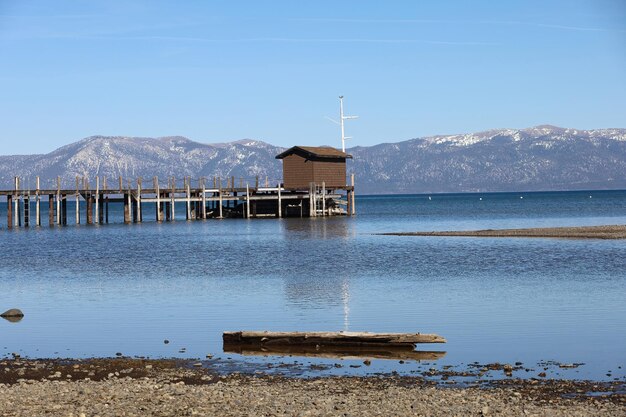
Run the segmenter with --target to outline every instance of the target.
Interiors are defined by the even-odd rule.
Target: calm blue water
[[[208,353],[238,361],[265,363],[275,358],[247,358],[222,353],[221,333],[225,330],[336,330],[398,332],[435,332],[449,339],[446,345],[423,345],[423,350],[446,350],[445,358],[425,366],[461,365],[475,361],[535,364],[540,361],[584,362],[586,366],[556,375],[562,377],[606,379],[625,378],[626,326],[626,241],[376,236],[377,232],[444,230],[573,225],[626,224],[626,191],[592,192],[437,195],[429,196],[368,196],[357,198],[358,217],[350,218],[179,221],[161,224],[119,225],[6,230],[5,203],[0,211],[0,310],[19,306],[27,316],[19,323],[0,322],[0,354],[14,352],[35,357],[75,357],[127,355],[151,356],[202,357]],[[349,372],[384,371],[412,372],[420,365],[377,360],[368,368],[353,369]],[[144,220],[152,219],[153,207],[145,205]],[[73,219],[73,206],[68,205],[68,221]],[[110,220],[121,220],[117,210]],[[184,216],[182,205],[177,214]]]

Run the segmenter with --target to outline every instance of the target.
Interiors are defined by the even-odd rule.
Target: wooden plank
[[[415,351],[412,346],[384,346],[386,347],[356,346],[352,347],[348,346],[332,346],[306,345],[298,346],[282,345],[256,346],[236,344],[225,344],[223,346],[223,351],[227,353],[235,353],[247,356],[267,356],[271,355],[290,356],[297,356],[332,359],[358,360],[369,359],[410,360],[420,361],[423,360],[432,361],[440,359],[446,355],[446,351]]]
[[[250,345],[259,345],[263,346],[276,345],[324,345],[361,346],[365,345],[372,346],[388,346],[397,345],[412,346],[418,343],[445,343],[447,339],[435,334],[409,333],[380,333],[358,332],[278,332],[256,331],[223,332],[223,343]]]

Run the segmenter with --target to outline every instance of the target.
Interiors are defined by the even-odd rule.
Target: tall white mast
[[[345,152],[345,141],[351,139],[351,137],[346,137],[345,134],[344,122],[345,120],[354,119],[358,118],[358,116],[344,116],[343,105],[343,96],[339,96],[340,102],[340,117],[341,135],[342,147],[342,151]]]

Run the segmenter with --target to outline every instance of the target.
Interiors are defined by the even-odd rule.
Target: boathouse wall
[[[283,160],[283,181],[285,189],[300,190],[308,190],[312,182],[319,186],[324,185],[329,189],[345,187],[347,182],[346,173],[346,158],[350,158],[351,156],[332,148],[294,147],[277,156],[277,158]]]

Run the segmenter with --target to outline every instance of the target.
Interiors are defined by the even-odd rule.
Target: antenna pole
[[[340,102],[340,117],[341,135],[342,147],[342,151],[345,152],[345,141],[352,138],[346,137],[345,134],[344,121],[350,119],[355,119],[359,117],[357,116],[344,116],[343,103],[343,96],[339,96]]]
[[[340,102],[340,117],[341,135],[342,147],[342,151],[345,152],[345,135],[344,122],[343,101],[343,96],[339,96]]]

